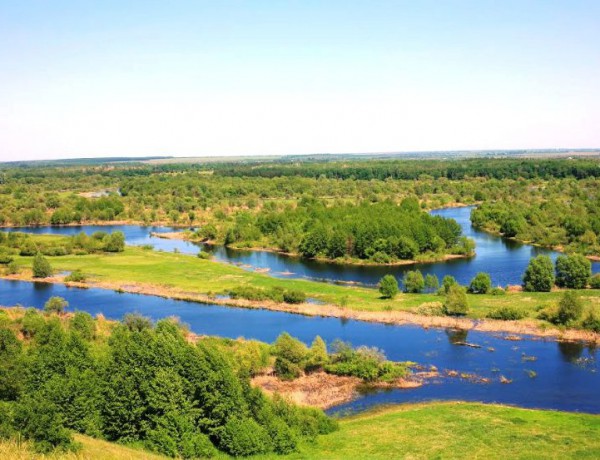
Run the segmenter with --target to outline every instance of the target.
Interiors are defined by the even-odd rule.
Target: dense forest
[[[404,258],[393,244],[370,244],[362,249],[346,248],[342,255],[340,241],[356,238],[355,231],[337,220],[350,206],[363,223],[367,222],[377,240],[407,236],[380,230],[387,225],[374,222],[403,211],[393,209],[385,203],[400,205],[405,198],[416,199],[423,210],[458,204],[475,204],[481,207],[473,213],[473,224],[479,228],[547,246],[563,246],[570,250],[591,255],[598,255],[599,220],[597,184],[600,162],[591,159],[470,159],[466,160],[357,160],[304,162],[180,164],[151,165],[139,163],[28,167],[4,166],[0,171],[0,225],[11,226],[108,222],[155,223],[204,228],[203,239],[240,246],[266,246],[286,251],[334,257],[369,258],[379,252],[377,259],[385,261]],[[310,250],[308,242],[301,251],[300,243],[309,233],[315,235],[312,215],[323,220],[325,238],[336,240],[313,244],[317,251]],[[447,244],[442,253],[466,252],[463,245],[442,237]],[[441,248],[440,239],[429,249],[413,237],[418,246],[417,255]],[[275,221],[287,220],[284,227]]]

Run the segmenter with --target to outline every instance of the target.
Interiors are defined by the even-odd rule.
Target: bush
[[[494,296],[501,296],[506,295],[506,291],[503,288],[499,287],[495,287],[491,289],[489,293]]]
[[[458,284],[456,280],[453,276],[449,275],[445,275],[442,281],[442,288],[443,294],[447,294],[451,286]]]
[[[379,291],[384,298],[393,298],[397,295],[398,291],[398,283],[396,279],[393,275],[385,275],[379,282]]]
[[[69,275],[65,277],[64,281],[69,282],[77,282],[82,283],[86,281],[86,277],[84,273],[80,270],[73,270]]]
[[[62,314],[69,304],[64,298],[57,296],[53,296],[45,303],[44,307],[44,311],[51,313]]]
[[[182,457],[186,459],[190,458],[211,458],[217,455],[217,450],[211,442],[207,435],[200,433],[191,433],[185,435],[181,441],[180,452]]]
[[[220,431],[219,440],[219,445],[222,450],[233,456],[249,456],[269,452],[273,448],[272,443],[266,430],[255,421],[249,418],[236,418],[230,418]]]
[[[523,276],[523,287],[525,291],[532,292],[549,292],[553,287],[555,280],[552,262],[549,256],[544,255],[540,255],[531,259]]]
[[[439,288],[439,280],[437,276],[432,274],[427,274],[425,277],[424,286],[426,290],[430,292],[434,292],[438,290]]]
[[[487,314],[487,317],[493,319],[509,321],[510,320],[520,320],[526,316],[524,312],[513,307],[505,306],[506,307],[501,307],[492,311]]]
[[[0,264],[3,265],[7,265],[12,262],[14,261],[14,259],[11,254],[10,254],[6,252],[0,252]]]
[[[21,332],[25,338],[32,338],[41,331],[45,324],[45,320],[44,319],[35,308],[29,308],[25,313],[21,321]]]
[[[208,260],[212,258],[212,255],[209,253],[205,251],[199,251],[197,255],[197,257],[204,260]]]
[[[18,431],[27,439],[33,441],[35,450],[46,454],[56,448],[64,450],[74,450],[75,446],[69,432],[62,424],[62,418],[60,413],[55,405],[41,396],[33,397],[29,396],[22,399],[16,407],[15,416],[15,425]]]
[[[566,256],[562,255],[557,258],[556,263],[556,283],[559,287],[563,287],[571,289],[581,289],[585,288],[591,275],[591,262],[586,258],[578,253]]]
[[[418,269],[413,271],[408,271],[403,278],[404,292],[411,293],[418,293],[422,292],[425,286],[424,279],[422,274]]]
[[[279,357],[277,357],[274,364],[274,373],[281,379],[290,381],[300,377],[303,373],[303,370],[301,366],[286,359]]]
[[[450,286],[444,303],[444,311],[446,315],[451,316],[460,316],[468,314],[468,301],[465,288],[457,284],[455,284]]]
[[[17,263],[14,260],[9,263],[8,264],[5,271],[6,274],[11,275],[18,274],[19,272],[19,267]]]
[[[559,302],[556,320],[557,324],[567,325],[579,319],[583,312],[583,305],[580,298],[578,296],[574,291],[566,291],[563,295]]]
[[[33,260],[32,271],[33,269],[33,278],[44,278],[52,276],[53,272],[52,268],[50,264],[47,260],[42,254],[38,252],[35,256]]]
[[[583,328],[597,333],[600,333],[600,317],[597,316],[594,312],[590,311],[587,317],[583,320],[582,325]]]
[[[590,277],[589,284],[592,289],[600,289],[600,273],[598,273]]]
[[[287,290],[283,292],[283,300],[285,303],[294,304],[298,304],[302,303],[306,301],[306,294],[303,292],[299,290]]]
[[[489,274],[481,272],[476,274],[476,275],[471,281],[469,288],[469,292],[475,294],[485,294],[489,292],[491,288],[491,279]]]
[[[92,316],[86,312],[78,311],[77,310],[70,321],[70,327],[75,331],[82,337],[87,340],[91,340],[95,338],[96,330],[96,324]]]

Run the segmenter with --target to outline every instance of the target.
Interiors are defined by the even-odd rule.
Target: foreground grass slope
[[[472,403],[447,402],[419,404],[380,408],[360,415],[341,419],[340,431],[319,437],[315,444],[303,445],[300,452],[287,457],[256,457],[261,459],[272,458],[311,459],[378,459],[401,458],[421,459],[430,458],[471,458],[492,459],[496,458],[543,459],[594,459],[600,457],[600,416],[594,415],[533,410]],[[21,459],[84,459],[97,460],[120,459],[154,459],[165,458],[146,452],[82,436],[75,437],[82,445],[82,450],[76,454],[56,454],[45,457],[33,454],[26,445],[18,446],[13,443],[0,443],[0,458]]]
[[[509,407],[471,403],[444,402],[382,408],[342,420],[339,432],[320,437],[315,445],[307,446],[292,458],[373,459],[408,458],[457,458],[474,459],[508,458],[515,459],[549,458],[564,459],[568,458],[587,459],[600,458],[600,416],[593,415],[521,409]]]

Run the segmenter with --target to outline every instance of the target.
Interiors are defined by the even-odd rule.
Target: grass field
[[[303,290],[309,297],[350,310],[365,311],[408,311],[422,314],[422,305],[443,301],[443,297],[433,294],[400,294],[393,300],[381,298],[377,290],[363,287],[343,286],[305,280],[275,278],[268,275],[244,270],[232,265],[197,258],[189,255],[161,252],[128,246],[124,252],[111,254],[73,255],[49,258],[55,272],[81,270],[87,275],[89,280],[124,285],[128,283],[142,283],[194,294],[223,293],[241,285],[249,285],[266,288],[278,286],[285,288]],[[557,303],[562,293],[558,292],[542,293],[510,292],[503,296],[483,295],[469,295],[469,318],[484,318],[491,310],[504,306],[511,306],[524,311],[528,320],[535,318],[539,309]],[[593,309],[600,312],[600,290],[581,290],[580,294],[587,309]],[[32,257],[17,257],[17,262],[24,268],[31,267]],[[61,238],[45,236],[43,238]]]
[[[262,459],[389,459],[393,458],[424,459],[438,458],[443,459],[595,459],[600,458],[600,416],[594,415],[521,409],[510,407],[469,403],[442,402],[380,408],[360,415],[341,419],[339,431],[318,438],[315,443],[301,446],[299,452],[283,457],[276,455],[256,457]],[[41,456],[35,455],[27,449],[27,445],[18,446],[12,442],[0,442],[0,458],[13,459],[80,459],[99,460],[118,459],[131,460],[164,458],[150,453],[78,435],[76,439],[83,445],[81,451],[76,454]]]
[[[565,459],[569,458],[586,459],[600,459],[600,416],[546,411],[538,411],[482,404],[449,402],[411,405],[382,408],[342,420],[339,432],[319,438],[316,444],[302,447],[301,452],[287,458],[376,459],[406,458],[415,459],[445,458],[484,459],[502,458],[507,459]]]

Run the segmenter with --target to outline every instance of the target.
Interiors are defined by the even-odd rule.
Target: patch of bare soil
[[[278,394],[291,401],[300,405],[316,407],[326,409],[352,400],[359,396],[359,388],[365,385],[363,381],[356,377],[337,376],[323,372],[316,372],[298,378],[292,381],[284,381],[273,375],[260,375],[253,378],[251,382],[253,386],[260,388],[268,394]],[[412,377],[408,379],[399,379],[395,382],[374,384],[368,386],[378,388],[404,388],[408,389],[420,387],[423,383],[421,378]]]

